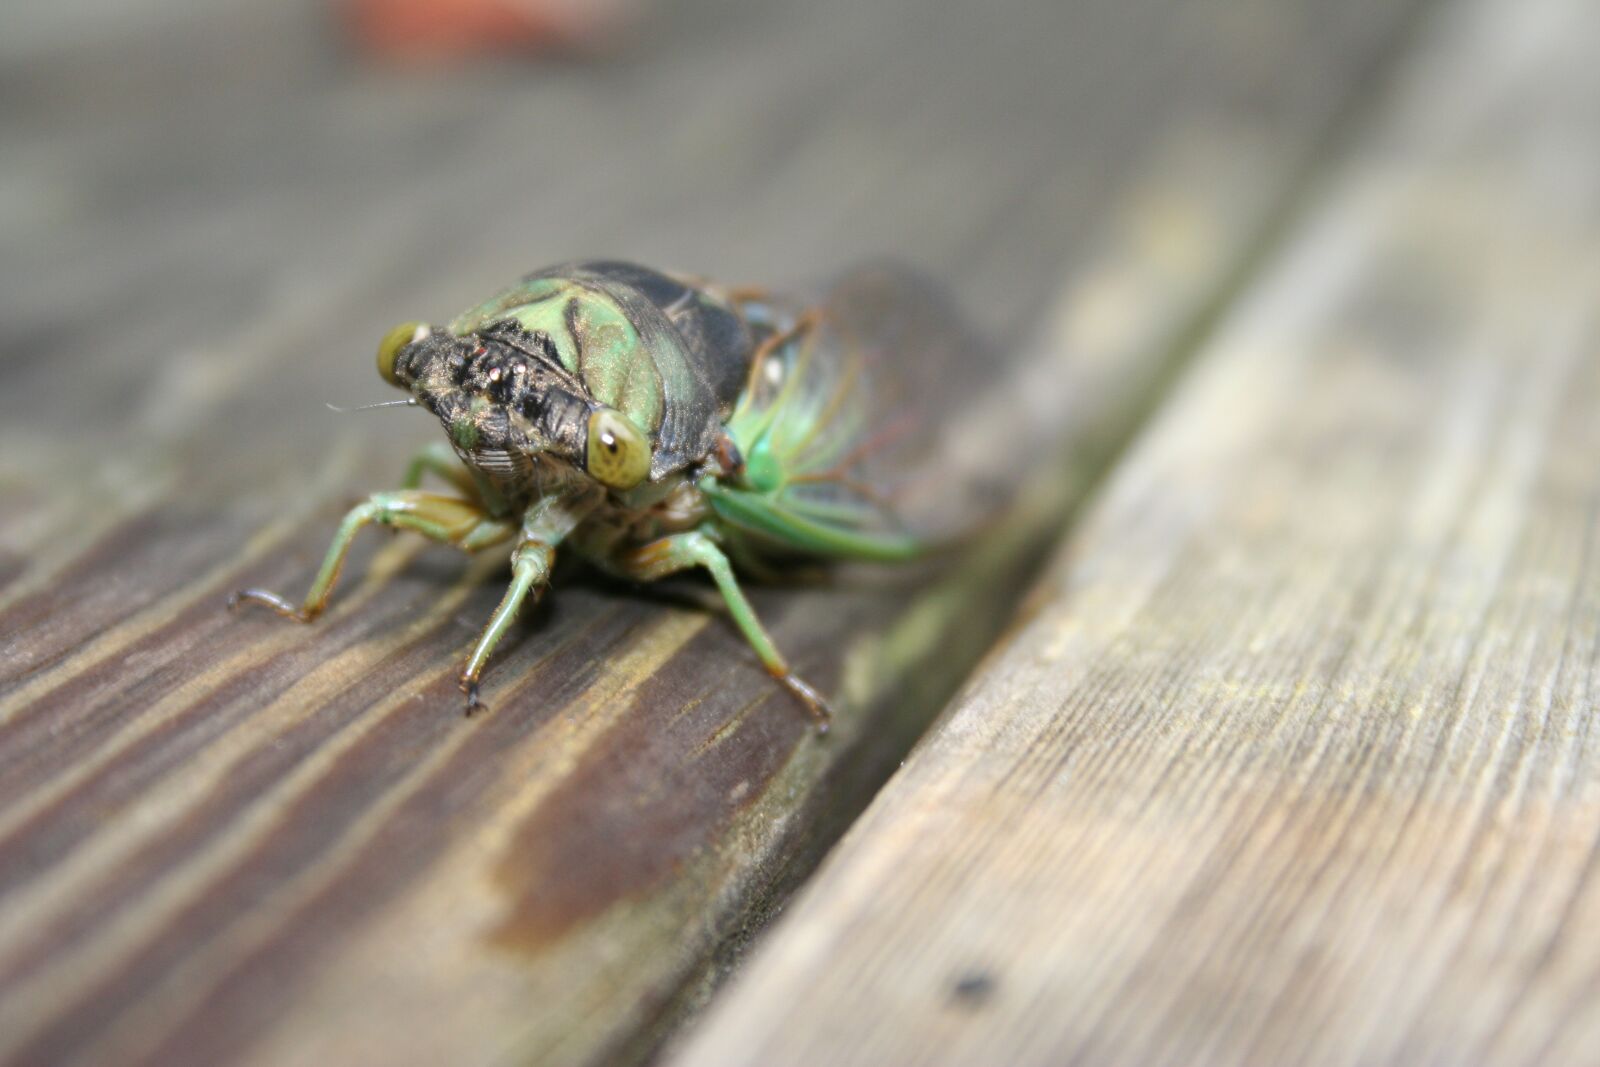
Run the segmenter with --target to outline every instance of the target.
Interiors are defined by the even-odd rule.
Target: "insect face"
[[[420,323],[404,323],[387,333],[378,347],[378,370],[385,380],[408,391],[440,420],[461,458],[514,494],[530,488],[542,460],[547,469],[551,459],[616,491],[634,488],[648,478],[653,454],[650,439],[623,414],[594,400],[581,380],[562,365],[548,338],[542,332],[530,332],[511,321],[500,321],[466,337]]]

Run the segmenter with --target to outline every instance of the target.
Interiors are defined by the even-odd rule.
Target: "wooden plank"
[[[132,46],[38,31],[41,51],[11,69],[4,130],[24,161],[0,194],[8,241],[0,308],[7,376],[0,414],[0,1058],[16,1063],[597,1062],[646,1053],[883,780],[1002,622],[1031,559],[1137,421],[1194,325],[1228,287],[1317,144],[1394,39],[1402,4],[1105,3],[956,11],[837,1],[730,17],[716,5],[688,11],[661,48],[595,71],[487,69],[432,86],[328,62],[299,19],[213,15],[193,64],[173,62],[199,39],[160,33]],[[395,319],[448,313],[534,263],[578,254],[617,253],[749,281],[794,281],[887,248],[944,273],[1015,357],[984,369],[993,389],[944,427],[945,450],[925,459],[951,510],[991,511],[989,537],[938,582],[863,581],[757,597],[782,646],[845,704],[834,734],[819,743],[714,614],[623,590],[571,581],[511,640],[488,681],[493,715],[463,723],[452,678],[502,579],[494,559],[472,565],[403,540],[360,546],[338,605],[314,630],[226,617],[218,605],[232,587],[304,583],[349,496],[385,484],[429,427],[406,418],[326,416],[321,403],[372,397],[371,340]],[[908,354],[959,341],[947,307],[901,303]],[[1062,318],[1022,347],[1023,317],[1061,285],[1072,267]]]
[[[859,821],[675,1058],[675,1064],[1592,1063],[1600,1049],[1600,748],[1595,685],[1600,633],[1600,419],[1600,213],[1600,87],[1590,45],[1600,33],[1600,10],[1582,0],[1476,0],[1442,12],[1378,123],[1221,330],[1032,597],[1032,611]]]

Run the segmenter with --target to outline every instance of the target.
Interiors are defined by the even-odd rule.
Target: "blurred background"
[[[1041,0],[945,4],[892,0],[757,4],[702,0],[349,0],[343,4],[75,0],[7,7],[0,56],[0,357],[6,361],[0,436],[13,484],[26,468],[84,464],[123,443],[151,456],[224,443],[190,439],[196,409],[301,463],[341,432],[387,442],[416,439],[407,419],[337,423],[322,406],[385,398],[369,364],[374,340],[396,320],[445,318],[525,271],[574,256],[614,256],[741,283],[811,283],[861,259],[892,258],[929,272],[1002,348],[1022,335],[1078,250],[1099,230],[1116,185],[1155,165],[1170,132],[1208,123],[1304,125],[1310,142],[1406,18],[1405,5],[1203,0],[1075,4]],[[28,412],[73,426],[45,441]]]

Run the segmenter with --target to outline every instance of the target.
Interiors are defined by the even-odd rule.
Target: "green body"
[[[811,311],[782,311],[767,301],[620,263],[582,263],[537,272],[440,328],[409,324],[391,333],[379,351],[380,372],[442,421],[450,447],[427,448],[410,463],[401,491],[376,494],[349,514],[305,600],[299,606],[262,590],[238,594],[305,621],[322,612],[351,540],[363,525],[378,523],[407,528],[471,551],[512,541],[512,584],[469,659],[461,681],[474,708],[479,673],[527,597],[543,588],[560,545],[614,574],[646,582],[689,567],[708,570],[749,642],[770,671],[825,722],[828,712],[821,696],[791,673],[741,592],[730,559],[751,570],[770,569],[793,557],[900,562],[920,551],[858,472],[862,444],[879,428],[860,363]],[[419,482],[430,471],[452,483],[459,496],[424,493]]]
[[[655,480],[703,458],[715,443],[719,417],[729,410],[743,384],[754,339],[739,311],[702,288],[685,285],[661,274],[622,263],[570,264],[529,275],[516,285],[456,317],[447,328],[456,336],[472,336],[496,321],[512,320],[529,332],[548,338],[560,363],[580,380],[591,398],[624,414],[652,439],[651,478]]]

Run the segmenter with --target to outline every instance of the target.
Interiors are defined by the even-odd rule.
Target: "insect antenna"
[[[348,408],[328,403],[326,405],[328,409],[334,412],[343,414],[382,408],[405,407],[414,407],[418,405],[418,401],[414,398],[407,399],[372,403]]]

